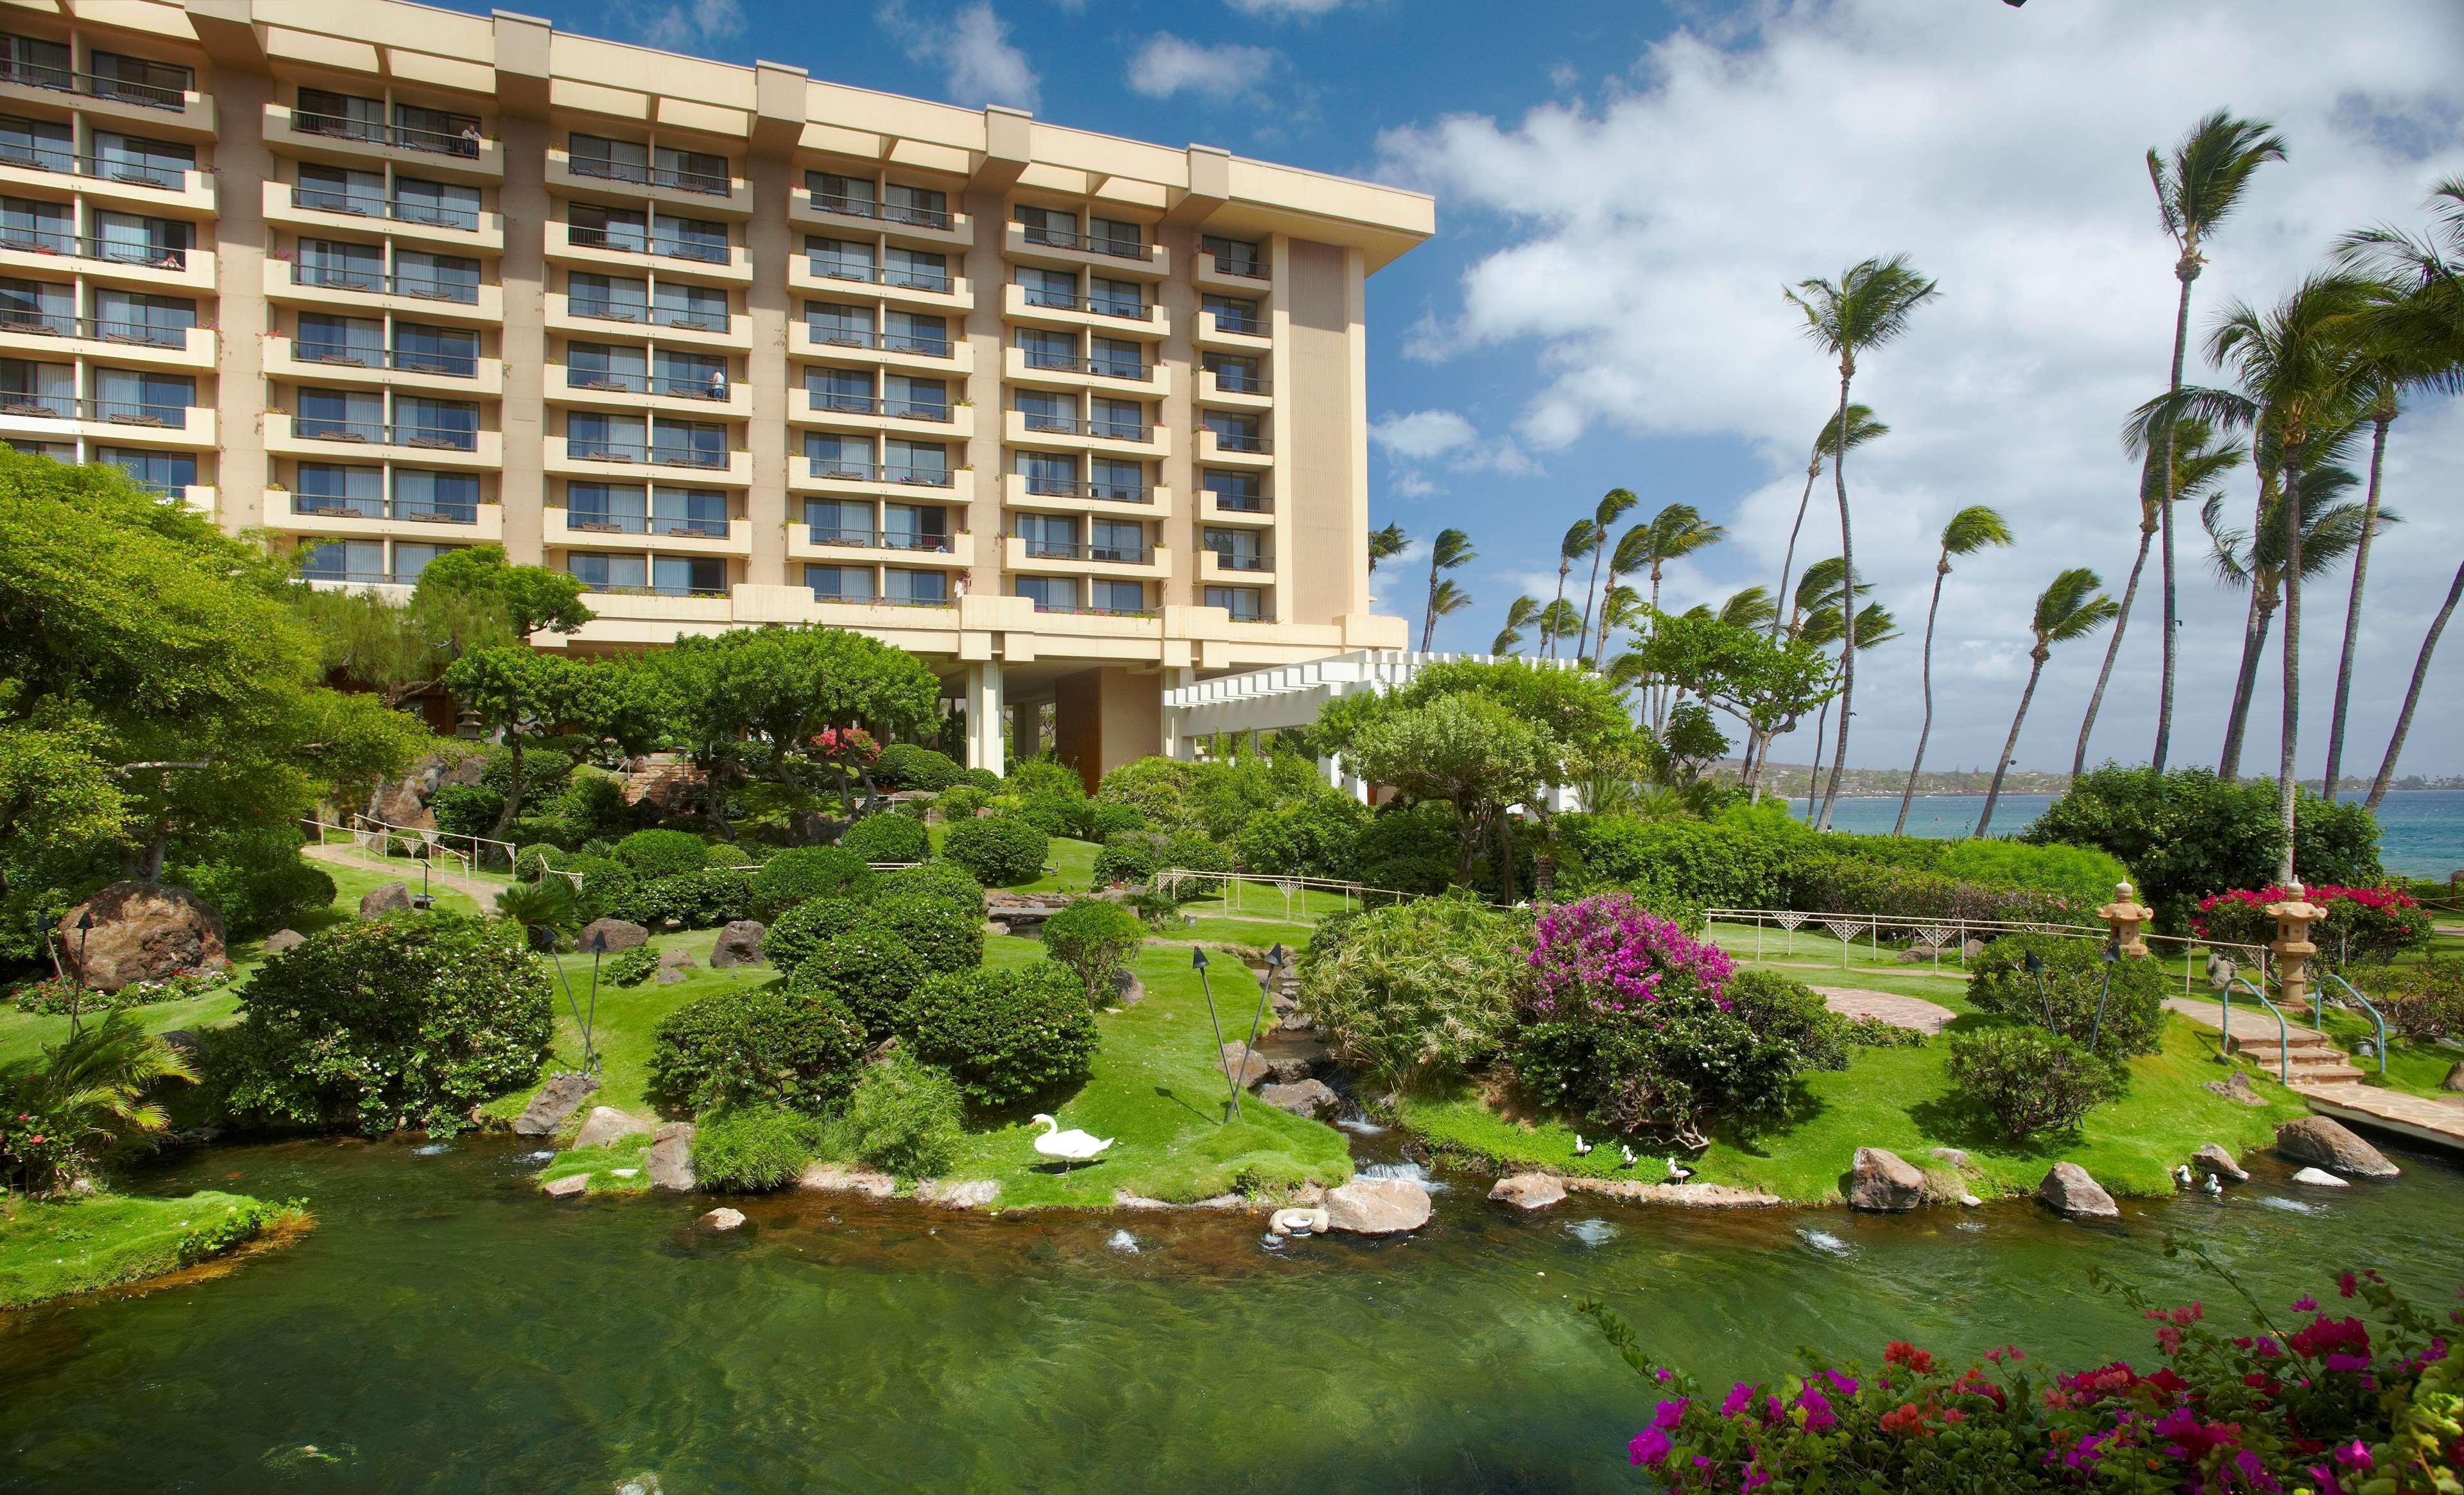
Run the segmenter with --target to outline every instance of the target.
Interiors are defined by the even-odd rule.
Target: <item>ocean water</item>
[[[2392,791],[2379,809],[2381,861],[2388,872],[2414,877],[2442,878],[2464,866],[2464,790]],[[1912,836],[1948,839],[1970,835],[1987,798],[1980,794],[1917,796],[1911,804],[1906,831]],[[1863,834],[1889,834],[1898,814],[1897,796],[1841,798],[1834,807],[1834,828]],[[2030,825],[2052,802],[2052,796],[2005,794],[1997,805],[1991,829],[1997,835],[2014,834]],[[1802,819],[1806,811],[1803,800],[1792,801],[1793,812]]]

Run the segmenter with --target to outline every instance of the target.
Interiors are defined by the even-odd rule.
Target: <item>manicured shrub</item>
[[[883,874],[876,885],[879,897],[884,900],[908,897],[935,898],[980,919],[983,905],[983,890],[971,872],[952,861],[936,859]]]
[[[648,829],[631,832],[616,843],[614,858],[646,878],[656,879],[703,869],[707,864],[707,846],[701,838],[684,830]]]
[[[1802,1069],[1840,1070],[1848,1066],[1847,1047],[1857,1041],[1850,1021],[1828,1009],[1822,998],[1808,985],[1770,970],[1747,970],[1732,974],[1725,988],[1729,1012],[1758,1035],[1786,1042],[1796,1050]],[[1911,1030],[1888,1029],[1893,1033],[1909,1033],[1921,1044],[1924,1036]]]
[[[374,1135],[416,1126],[446,1133],[466,1126],[472,1107],[533,1083],[548,1052],[552,1022],[547,967],[526,949],[520,931],[505,921],[437,913],[346,923],[319,933],[265,963],[240,996],[239,1034],[212,1086],[229,1111],[243,1119],[316,1128],[348,1128]]]
[[[921,822],[908,815],[871,815],[855,823],[841,837],[838,848],[869,863],[919,863],[931,856],[928,832]]]
[[[1113,833],[1107,838],[1093,864],[1092,883],[1096,888],[1151,884],[1159,867],[1166,839],[1162,834],[1139,829]]]
[[[491,834],[504,802],[503,793],[483,784],[449,784],[441,787],[429,798],[429,806],[440,832],[464,836],[486,836]]]
[[[972,905],[959,903],[943,892],[927,890],[921,892],[885,893],[874,900],[869,909],[871,916],[903,938],[929,973],[953,973],[972,970],[982,962],[984,944],[984,916],[979,891]]]
[[[1405,806],[1398,802],[1380,808],[1361,830],[1356,846],[1360,881],[1367,887],[1418,894],[1443,892],[1451,879],[1458,844],[1452,815],[1442,804],[1423,803]]]
[[[1003,815],[975,819],[951,825],[944,835],[943,857],[968,869],[984,886],[1001,886],[1033,881],[1041,874],[1047,848],[1047,834],[1023,818]]]
[[[556,865],[565,854],[555,845],[543,843],[534,843],[520,846],[515,856],[513,875],[520,881],[538,882],[546,869]]]
[[[1466,897],[1449,896],[1378,908],[1342,922],[1338,940],[1313,941],[1301,962],[1302,1004],[1331,1033],[1334,1049],[1395,1090],[1445,1082],[1495,1057],[1510,1030],[1516,995],[1529,985],[1529,965],[1517,947],[1521,924]]]
[[[2121,1097],[2124,1087],[2116,1067],[2067,1037],[2014,1023],[1970,1032],[1953,1032],[1947,1070],[1960,1098],[1991,1117],[2006,1138],[2020,1142],[2042,1134],[2077,1132],[2089,1110]]]
[[[856,1158],[877,1169],[909,1177],[937,1175],[953,1165],[964,1145],[961,1093],[950,1076],[898,1048],[884,1061],[869,1066],[857,1082],[847,1108],[845,1132]]]
[[[745,873],[703,868],[640,883],[613,903],[616,915],[655,930],[665,920],[689,929],[710,928],[752,915],[754,898],[752,878]]]
[[[875,781],[894,790],[917,790],[938,793],[957,782],[961,767],[948,756],[918,744],[895,743],[884,747],[870,772]]]
[[[705,853],[704,867],[708,868],[725,870],[759,870],[759,860],[753,852],[751,843],[718,842],[710,845]]]
[[[1816,851],[1793,857],[1784,870],[1784,907],[1816,912],[1870,912],[1885,909],[1898,917],[2079,923],[2088,921],[2096,905],[2112,897],[2110,888],[2095,902],[2082,903],[2057,891],[1969,883],[1936,871]]]
[[[1944,875],[1970,883],[2037,890],[2059,896],[2076,908],[2090,909],[2113,899],[2116,884],[2129,878],[2128,870],[2116,857],[2099,847],[2055,844],[2030,844],[2013,841],[1972,839],[1940,843],[1945,848],[1932,868]]]
[[[946,823],[960,823],[973,818],[990,802],[991,796],[985,790],[972,785],[960,784],[939,794],[933,802]]]
[[[791,972],[811,956],[840,932],[869,916],[865,904],[850,898],[811,898],[793,906],[768,924],[764,938],[764,953],[776,969]]]
[[[869,913],[842,927],[792,968],[786,984],[793,993],[835,997],[854,1014],[869,1038],[879,1039],[892,1031],[898,1012],[928,973],[913,950],[901,936]]]
[[[1050,758],[1032,758],[1019,760],[1010,765],[1002,785],[1007,791],[1021,796],[1050,795],[1068,800],[1082,800],[1087,798],[1084,782],[1076,769]]]
[[[1969,1000],[1983,1010],[2055,1032],[2083,1046],[2093,1042],[2097,1054],[2118,1065],[2134,1055],[2153,1053],[2160,1047],[2166,1016],[2162,1002],[2175,987],[2167,980],[2163,963],[2152,957],[2125,957],[2111,963],[2108,988],[2102,943],[2040,934],[2008,935],[1989,942],[1970,967]],[[2043,960],[2042,984],[2023,968],[2030,952]]]
[[[1158,853],[1163,868],[1196,872],[1229,873],[1235,868],[1230,851],[1199,831],[1187,830],[1170,836]],[[1212,896],[1224,890],[1228,878],[1198,876],[1177,879],[1171,892],[1183,902]]]
[[[1351,879],[1356,869],[1360,833],[1370,818],[1366,808],[1345,795],[1321,792],[1250,817],[1232,838],[1230,849],[1240,868],[1257,873]]]
[[[983,768],[968,767],[960,770],[954,787],[966,787],[988,795],[1001,793],[1005,785],[1001,776]]]
[[[2328,912],[2325,919],[2312,924],[2310,937],[2325,962],[2336,967],[2349,963],[2383,964],[2399,956],[2428,950],[2433,932],[2431,916],[2410,894],[2386,888],[2352,888],[2325,884],[2304,890],[2304,900]],[[2275,939],[2276,923],[2263,912],[2267,905],[2290,900],[2292,893],[2280,886],[2272,884],[2256,890],[2238,890],[2208,895],[2197,902],[2190,927],[2195,936],[2229,943],[2263,945]]]
[[[585,920],[618,914],[642,881],[631,869],[608,857],[575,853],[558,853],[548,879],[573,886],[573,878],[578,876],[581,884],[577,891],[578,911]]]
[[[1199,764],[1158,757],[1142,758],[1121,765],[1104,775],[1095,797],[1098,802],[1120,804],[1137,811],[1148,825],[1166,832],[1189,826],[1195,812],[1190,802]]]
[[[601,978],[611,985],[621,987],[635,987],[650,979],[659,968],[659,952],[648,945],[641,945],[618,952],[605,958],[601,968]]]
[[[969,1105],[996,1110],[1062,1092],[1087,1079],[1100,1040],[1079,983],[1066,969],[1048,960],[1023,966],[945,974],[929,978],[915,991],[900,1032],[919,1061],[946,1069]]]
[[[847,1095],[867,1047],[863,1026],[837,999],[796,993],[775,985],[712,994],[667,1015],[654,1031],[647,1092],[669,1114],[692,1115],[721,1106],[778,1105],[814,1115],[824,1114]]]
[[[1081,811],[1086,802],[1046,792],[1039,792],[1015,796],[1015,806],[1004,812],[1005,817],[1020,819],[1031,824],[1046,837],[1067,837],[1077,834]]]
[[[771,918],[809,898],[859,898],[866,895],[873,877],[859,853],[841,847],[801,846],[781,850],[763,863],[753,876],[753,896],[760,917]]]
[[[1654,898],[1662,893],[1706,907],[1778,908],[1786,895],[1784,876],[1794,841],[1815,839],[1769,829],[1759,823],[1732,824],[1672,819],[1648,821],[1622,815],[1568,814],[1554,818],[1560,863],[1555,888],[1562,896],[1609,888],[1645,888]]]
[[[1115,995],[1114,975],[1140,949],[1147,932],[1144,922],[1115,902],[1092,897],[1076,899],[1045,921],[1041,932],[1047,956],[1071,971],[1083,984],[1089,1003],[1095,1008],[1111,1004]]]
[[[1143,814],[1134,806],[1093,800],[1077,802],[1070,836],[1101,844],[1113,834],[1146,828],[1147,823]]]
[[[777,1105],[752,1104],[715,1108],[697,1120],[692,1142],[693,1168],[698,1187],[718,1192],[766,1192],[792,1184],[816,1154],[825,1124],[816,1117]]]

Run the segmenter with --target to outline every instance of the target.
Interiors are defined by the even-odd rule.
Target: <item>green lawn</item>
[[[305,1223],[305,1216],[240,1195],[208,1191],[174,1198],[100,1195],[55,1202],[0,1200],[0,1309],[15,1308],[79,1292],[157,1277],[233,1250],[272,1229]]]
[[[2443,1088],[2444,1078],[2459,1061],[2464,1061],[2464,1053],[2432,1045],[2398,1044],[2387,1050],[2386,1074],[2382,1078],[2375,1061],[2362,1058],[2359,1050],[2363,1042],[2376,1043],[2378,1028],[2365,1015],[2348,1010],[2328,1009],[2322,1030],[2352,1058],[2354,1065],[2364,1071],[2365,1082],[2434,1099],[2453,1099],[2455,1092]]]

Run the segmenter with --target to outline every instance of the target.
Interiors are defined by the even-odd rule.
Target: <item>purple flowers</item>
[[[1561,1004],[1582,1004],[1595,1013],[1645,1013],[1661,998],[1688,989],[1699,990],[1726,1008],[1725,988],[1735,968],[1729,957],[1709,942],[1694,940],[1674,923],[1650,912],[1626,893],[1613,890],[1549,910],[1538,919],[1536,946],[1528,957],[1537,979],[1533,1008],[1542,1015],[1556,1014]]]

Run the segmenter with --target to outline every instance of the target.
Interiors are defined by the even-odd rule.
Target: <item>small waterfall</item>
[[[1425,1167],[1416,1161],[1368,1163],[1360,1165],[1355,1169],[1355,1176],[1374,1179],[1405,1179],[1419,1183],[1432,1194],[1445,1191],[1449,1186],[1443,1181],[1433,1178]]]
[[[1112,1250],[1125,1254],[1139,1254],[1141,1248],[1137,1240],[1128,1229],[1117,1229],[1108,1238],[1106,1244]]]

